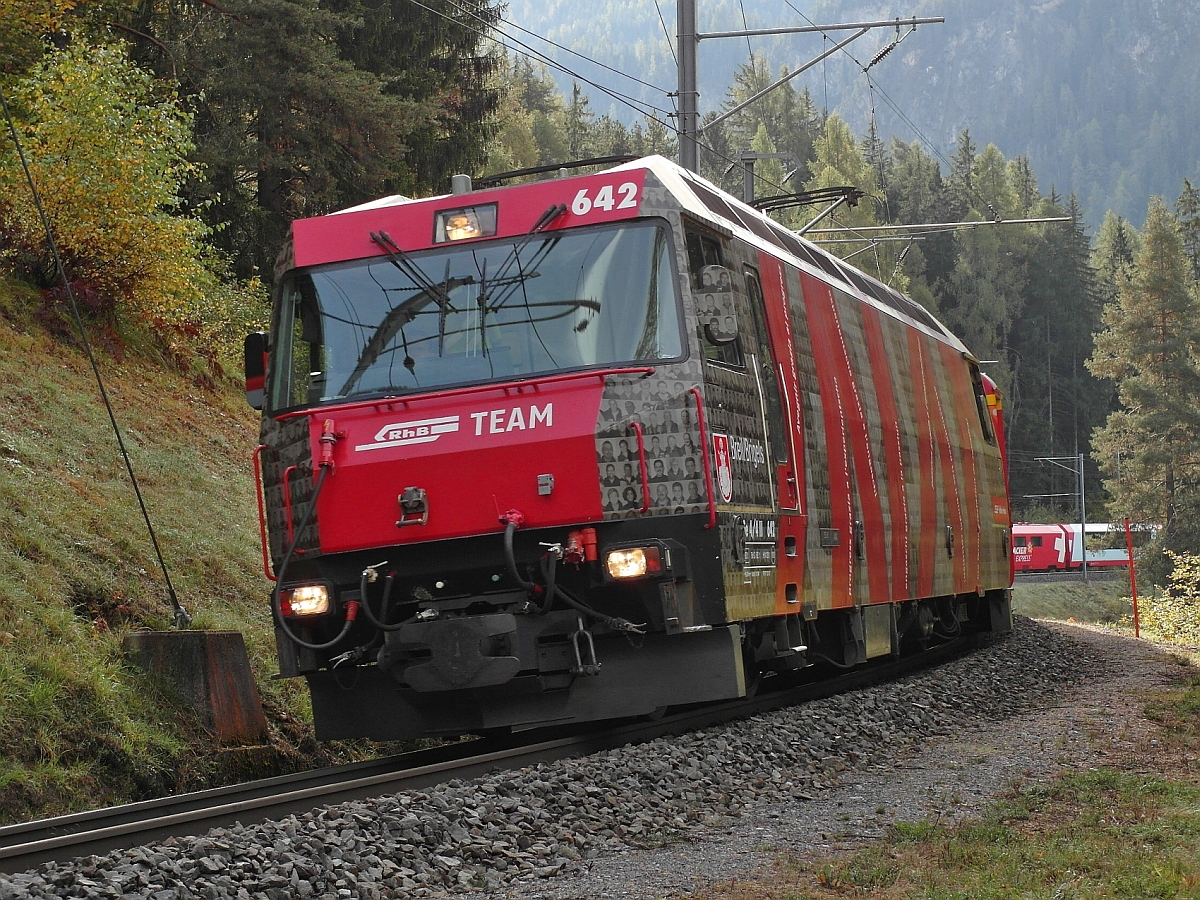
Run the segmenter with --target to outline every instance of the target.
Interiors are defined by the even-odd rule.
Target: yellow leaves
[[[29,30],[38,30],[44,33],[57,30],[60,26],[64,16],[78,4],[80,0],[0,0],[0,20],[8,27],[19,27]]]
[[[16,85],[17,104],[28,120],[19,124],[26,155],[59,247],[70,262],[72,277],[86,280],[138,321],[196,331],[212,303],[243,303],[221,281],[212,260],[205,259],[204,240],[208,231],[200,220],[178,214],[180,180],[195,169],[186,156],[192,151],[191,118],[151,75],[130,63],[118,47],[90,47],[77,40],[69,50],[51,54]],[[15,153],[0,146],[0,235],[27,257],[41,257],[43,269],[49,269],[40,221]],[[218,318],[239,318],[226,310]]]
[[[1167,554],[1172,560],[1174,565],[1168,587],[1160,594],[1139,599],[1139,610],[1141,627],[1147,634],[1162,640],[1200,648],[1200,556],[1183,553],[1175,553],[1168,550]]]

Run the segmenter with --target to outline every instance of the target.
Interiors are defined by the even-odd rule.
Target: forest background
[[[392,193],[417,196],[445,190],[451,173],[482,174],[598,156],[677,152],[668,109],[609,89],[616,76],[578,78],[570,66],[533,60],[512,37],[499,5],[475,0],[0,0],[0,81],[79,297],[104,344],[116,354],[135,346],[214,382],[225,377],[243,334],[265,318],[274,260],[289,221]],[[1155,165],[1112,163],[1135,173],[1105,193],[1099,168],[1086,183],[1088,200],[1108,196],[1125,212],[1101,211],[1039,179],[1040,154],[1005,155],[998,146],[1032,120],[1049,129],[1042,105],[1019,106],[1034,73],[989,73],[1000,93],[976,126],[992,138],[981,147],[970,129],[958,127],[950,144],[891,136],[853,87],[842,87],[846,115],[829,106],[827,73],[820,104],[802,81],[791,82],[706,131],[701,174],[740,196],[742,151],[787,154],[756,165],[758,196],[850,184],[866,193],[860,204],[831,218],[836,227],[1070,216],[1074,223],[949,230],[891,242],[825,235],[827,248],[917,298],[961,336],[1005,389],[1014,508],[1022,518],[1061,520],[1076,517],[1074,477],[1038,458],[1084,455],[1090,518],[1161,524],[1160,547],[1200,550],[1200,325],[1200,197],[1185,176],[1196,164],[1158,154]],[[70,330],[64,302],[12,140],[0,140],[0,265],[40,290],[39,321],[66,339]],[[708,118],[730,109],[787,71],[751,45]],[[1183,113],[1135,133],[1144,158],[1191,126]],[[1077,146],[1091,125],[1072,120],[1043,142],[1047,166],[1064,171],[1050,146]],[[970,41],[947,41],[940,57],[925,42],[918,64],[960,66]],[[1141,229],[1129,222],[1135,194],[1173,169],[1175,185],[1167,198],[1137,197]],[[897,90],[891,109],[939,103],[927,82],[924,95]],[[1103,102],[1100,77],[1069,106],[1084,115]],[[877,4],[805,4],[811,12],[882,13]],[[1008,0],[1019,27],[1039,5]],[[813,210],[778,212],[785,225],[803,225]],[[869,100],[889,74],[882,63],[867,83]],[[915,35],[893,56],[911,69]],[[1124,77],[1116,85],[1131,83],[1149,98],[1141,72]],[[593,28],[616,8],[606,4],[585,23]],[[1164,557],[1151,573],[1161,581],[1169,567]],[[937,72],[937,83],[958,78],[957,70]],[[1138,3],[1116,4],[1134,20]],[[1071,31],[1063,46],[1088,45]],[[597,116],[591,100],[611,110]]]

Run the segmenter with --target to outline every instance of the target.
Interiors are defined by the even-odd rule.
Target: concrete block
[[[242,634],[231,631],[144,631],[128,633],[124,638],[123,649],[133,662],[171,688],[185,704],[194,710],[204,726],[222,744],[241,744],[259,742],[266,737],[267,725],[260,698],[251,670]]]

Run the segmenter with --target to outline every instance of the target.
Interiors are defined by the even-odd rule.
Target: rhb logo
[[[386,425],[376,433],[374,442],[355,446],[358,451],[436,442],[442,434],[459,432],[460,416],[455,415]]]

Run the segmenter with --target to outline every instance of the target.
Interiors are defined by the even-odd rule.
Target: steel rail
[[[653,721],[637,721],[612,727],[596,726],[572,733],[564,726],[452,744],[374,760],[0,827],[0,872],[17,873],[51,860],[65,860],[137,846],[172,836],[200,835],[214,827],[256,823],[323,806],[434,786],[453,779],[471,779],[501,768],[519,768],[573,756],[580,756],[709,727],[880,683],[940,663],[960,653],[971,640],[961,637],[934,648],[896,660],[881,661],[833,678],[792,686],[751,698],[687,708]]]

